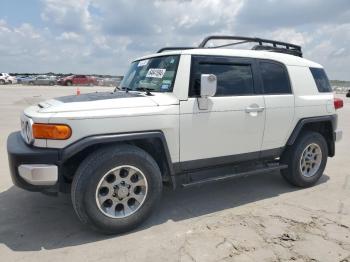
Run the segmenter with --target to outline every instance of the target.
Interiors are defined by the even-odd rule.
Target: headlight
[[[25,118],[21,119],[21,134],[23,138],[27,144],[31,144],[35,141],[34,140],[32,133],[32,129],[33,121],[29,118]]]

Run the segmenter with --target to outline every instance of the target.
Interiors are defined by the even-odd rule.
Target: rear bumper
[[[341,140],[342,138],[343,133],[342,130],[338,130],[338,129],[334,131],[334,141],[337,142]]]
[[[21,136],[20,132],[15,132],[10,134],[7,140],[7,147],[9,164],[12,181],[17,186],[26,190],[39,192],[46,191],[58,191],[59,185],[59,180],[60,160],[59,162],[60,153],[58,149],[36,148],[25,144]]]

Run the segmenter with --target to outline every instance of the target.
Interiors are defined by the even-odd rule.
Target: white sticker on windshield
[[[166,71],[166,69],[152,68],[150,68],[147,73],[146,77],[155,78],[163,78],[164,75]]]
[[[138,66],[139,67],[141,67],[147,65],[149,60],[147,59],[148,60],[143,60],[139,61]]]

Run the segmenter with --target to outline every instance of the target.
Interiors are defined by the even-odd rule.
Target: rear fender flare
[[[306,124],[315,123],[327,122],[330,123],[332,128],[331,137],[327,138],[326,136],[327,143],[329,147],[329,156],[334,156],[335,150],[335,144],[334,146],[335,141],[334,130],[336,129],[337,123],[337,115],[327,115],[325,116],[313,117],[300,119],[294,129],[292,133],[287,141],[287,146],[292,146],[298,137],[301,132],[303,128]]]

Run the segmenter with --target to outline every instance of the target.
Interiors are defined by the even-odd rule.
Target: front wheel
[[[328,152],[327,142],[321,134],[316,132],[307,131],[302,133],[292,146],[285,151],[281,158],[281,162],[288,165],[288,168],[281,171],[282,176],[290,183],[293,185],[301,187],[309,187],[315,184],[323,174],[327,162]]]
[[[72,200],[74,208],[81,222],[89,226],[93,229],[108,234],[112,234],[125,232],[134,228],[147,219],[156,206],[160,199],[162,190],[162,183],[161,174],[158,165],[149,154],[137,147],[129,145],[120,145],[115,147],[109,147],[103,148],[93,153],[84,160],[78,169],[75,175],[72,186]]]

